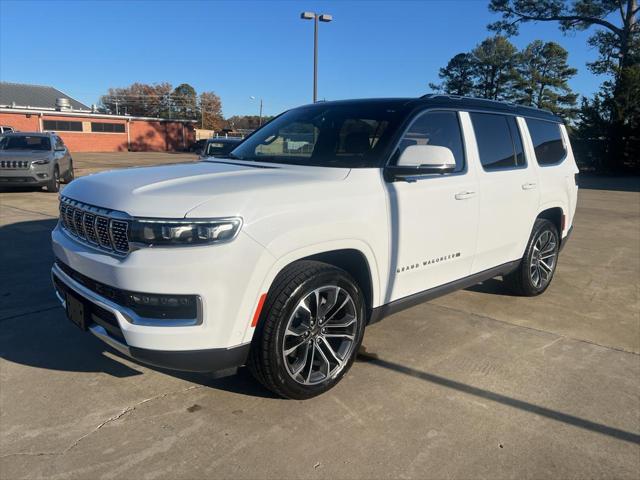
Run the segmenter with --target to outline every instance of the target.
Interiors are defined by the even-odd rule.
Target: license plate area
[[[88,309],[85,302],[68,291],[66,293],[66,311],[68,319],[82,330],[87,331],[87,326]]]

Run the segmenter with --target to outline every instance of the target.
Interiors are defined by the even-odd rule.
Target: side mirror
[[[411,145],[404,150],[398,159],[397,164],[386,167],[385,172],[385,176],[388,181],[394,181],[398,180],[411,181],[411,177],[415,177],[425,175],[450,173],[455,171],[456,165],[455,159],[451,150],[446,147],[431,145]]]

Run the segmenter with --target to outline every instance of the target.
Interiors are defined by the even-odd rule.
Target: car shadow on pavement
[[[54,294],[51,282],[50,271],[54,258],[51,247],[51,232],[57,223],[55,219],[11,223],[0,227],[0,276],[3,280],[0,284],[0,358],[13,363],[49,370],[76,372],[102,372],[118,378],[124,378],[144,374],[135,368],[136,363],[132,360],[134,367],[119,359],[124,357],[87,332],[82,332],[67,319]],[[213,375],[177,372],[144,365],[145,368],[208,387],[252,396],[271,397],[275,396],[252,379],[246,369],[240,369],[238,374],[222,378],[214,378]]]
[[[474,285],[465,289],[465,290],[480,293],[504,296],[516,296],[506,285],[504,281],[500,278],[493,278]]]
[[[538,405],[467,384],[444,377],[426,372],[394,362],[380,358],[377,354],[367,351],[363,345],[358,353],[357,361],[367,363],[434,384],[470,395],[494,402],[577,427],[602,434],[631,443],[640,444],[640,435],[632,432],[626,431]]]

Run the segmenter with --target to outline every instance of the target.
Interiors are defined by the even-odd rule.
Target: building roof
[[[89,110],[91,108],[72,98],[68,95],[55,88],[48,86],[24,84],[5,82],[0,82],[0,106],[9,106],[53,109],[56,109],[56,100],[59,98],[65,98],[69,100],[71,109],[76,110]]]

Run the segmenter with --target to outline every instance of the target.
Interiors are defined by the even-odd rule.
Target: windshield
[[[355,167],[376,167],[380,165],[381,156],[402,117],[397,104],[381,103],[355,103],[353,104],[320,104],[291,110],[278,117],[248,138],[231,153],[231,157],[246,160],[304,165],[354,168]]]
[[[203,153],[207,156],[225,156],[233,150],[239,143],[232,142],[209,142],[206,147],[206,151]]]
[[[51,149],[50,139],[48,137],[40,136],[26,136],[22,135],[18,136],[13,135],[4,137],[0,142],[0,150],[38,150],[47,151]]]

